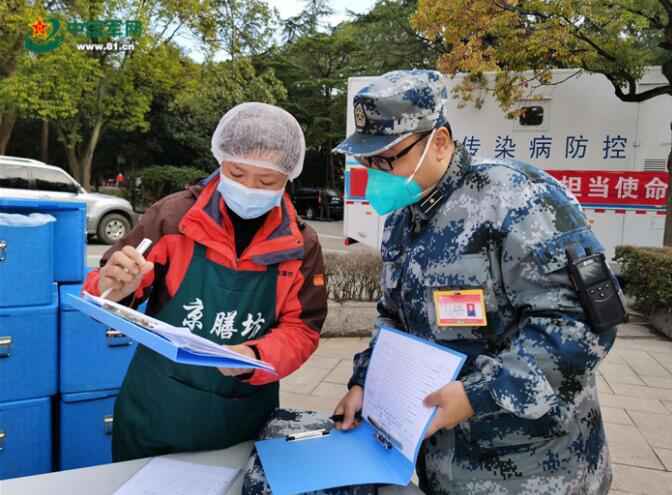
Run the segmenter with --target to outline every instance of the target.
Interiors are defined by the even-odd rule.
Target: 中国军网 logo
[[[28,49],[36,53],[44,53],[49,52],[59,47],[64,42],[64,35],[61,28],[61,23],[58,19],[48,18],[45,22],[40,16],[31,26],[31,32],[25,36],[24,46]]]
[[[131,40],[139,38],[143,32],[143,22],[136,20],[128,20],[124,21],[116,19],[105,20],[71,21],[64,24],[63,21],[53,18],[44,19],[40,16],[30,26],[30,31],[25,35],[24,47],[35,53],[47,53],[62,45],[66,32],[78,38],[85,37],[90,42],[84,43],[77,43],[76,48],[80,50],[95,51],[128,51],[134,48],[134,43],[120,43],[115,40],[121,37],[125,37]],[[100,43],[101,38],[109,40],[105,43]],[[91,40],[97,41],[91,44]]]

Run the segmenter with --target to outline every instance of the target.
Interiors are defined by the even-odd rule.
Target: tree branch
[[[164,41],[165,44],[170,43],[179,30],[181,29],[184,24],[184,21],[181,21],[177,27],[169,37],[165,40]]]
[[[650,22],[651,26],[657,29],[663,29],[665,27],[660,18],[651,16],[647,14],[641,10],[624,5],[619,2],[609,3],[609,7],[615,6],[633,14],[638,15],[644,18]]]
[[[618,63],[618,60],[611,54],[605,50],[590,38],[586,35],[577,27],[565,16],[559,16],[560,19],[564,20],[567,24],[567,26],[571,28],[575,37],[591,46],[599,55],[603,57],[609,61],[614,63]]]
[[[160,33],[158,37],[159,40],[163,39],[163,37],[171,24],[173,20],[173,18],[169,19],[171,20],[168,20]]]
[[[641,102],[660,95],[667,94],[672,94],[672,78],[668,77],[669,85],[652,89],[641,93],[637,93],[637,83],[630,75],[624,72],[617,74],[607,74],[603,71],[597,70],[593,70],[586,67],[583,68],[592,72],[603,73],[610,81],[614,87],[616,94],[622,101],[631,102]],[[567,27],[570,28],[574,37],[590,46],[593,49],[602,57],[608,61],[618,65],[619,61],[616,57],[607,51],[577,26],[567,16],[560,15],[559,18],[566,23]],[[526,16],[534,16],[544,20],[552,19],[550,15],[538,12],[529,12],[514,6],[507,5],[495,0],[495,5],[499,8],[511,12]],[[641,15],[654,25],[659,26],[664,29],[667,26],[662,26],[659,20],[646,15],[642,12],[633,12],[638,15]],[[623,89],[614,76],[619,75],[624,80],[628,82],[628,90],[626,94]],[[666,9],[669,7],[668,12],[672,20],[672,0],[660,0]],[[595,23],[591,19],[587,19],[596,29],[603,31],[602,27]],[[628,9],[619,3],[618,6],[632,12],[632,8]],[[670,67],[670,74],[672,77],[672,67]]]
[[[438,53],[448,53],[443,42],[433,41],[423,36],[418,32],[412,28],[408,22],[402,22],[403,16],[394,17],[393,21],[399,28],[409,36],[416,39],[426,47],[431,49]],[[406,17],[406,21],[408,21],[408,17]]]
[[[634,88],[631,83],[630,92],[625,93],[613,75],[603,73],[612,84],[615,90],[615,94],[620,100],[625,102],[640,103],[658,96],[665,95],[672,95],[672,84],[662,86],[645,91],[641,93],[636,93],[636,84]]]
[[[605,28],[610,24],[618,19],[620,14],[616,13],[610,19],[603,23],[599,24],[591,18],[587,16],[584,17],[586,23],[588,23],[598,31],[608,36],[611,34],[606,32],[605,33]],[[567,22],[571,22],[569,20],[565,19]]]
[[[551,83],[541,83],[532,89],[536,89],[542,87],[552,86],[556,86],[560,85],[573,78],[577,76],[583,72],[583,69],[580,69],[563,79],[559,81]]]
[[[518,14],[520,16],[531,16],[539,18],[543,20],[550,20],[552,16],[548,14],[542,12],[534,11],[530,11],[524,10],[519,7],[511,5],[505,4],[507,3],[502,4],[496,0],[492,3],[497,7],[502,10]]]
[[[13,45],[9,50],[8,60],[0,66],[0,75],[4,78],[8,77],[12,75],[16,72],[19,57],[23,44],[23,36],[16,36]]]

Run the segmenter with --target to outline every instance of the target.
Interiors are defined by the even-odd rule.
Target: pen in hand
[[[334,422],[337,423],[341,423],[343,422],[345,417],[344,414],[333,414],[329,419]],[[354,418],[355,420],[360,421],[362,420],[362,413],[361,411],[357,411]]]
[[[152,241],[148,238],[144,238],[137,247],[136,250],[142,257],[144,254],[151,245]],[[104,299],[108,297],[114,289],[110,287],[103,292],[100,297]]]

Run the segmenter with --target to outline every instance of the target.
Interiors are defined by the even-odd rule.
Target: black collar
[[[423,227],[425,223],[429,221],[445,201],[459,185],[470,168],[471,164],[470,156],[465,148],[460,143],[455,143],[455,148],[451,160],[442,177],[431,192],[424,198],[410,207],[413,226],[413,232],[418,233]]]

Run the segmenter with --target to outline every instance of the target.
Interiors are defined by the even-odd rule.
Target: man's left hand
[[[254,351],[248,346],[244,344],[238,344],[240,345],[225,346],[230,350],[244,355],[253,359],[256,359],[256,355]],[[219,372],[223,375],[232,377],[247,374],[254,370],[249,369],[237,368],[218,368]]]
[[[436,414],[426,433],[426,438],[431,436],[440,429],[451,429],[460,423],[472,417],[475,413],[468,399],[461,381],[454,381],[427,396],[424,401],[424,405],[428,407],[438,407]]]

